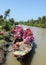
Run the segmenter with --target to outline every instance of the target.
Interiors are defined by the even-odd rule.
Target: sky
[[[37,19],[39,17],[46,16],[46,0],[0,0],[0,16],[1,14],[4,15],[4,12],[8,9],[10,9],[11,10],[9,16],[11,18],[13,18],[17,21],[24,21],[31,20],[33,17],[33,19]]]

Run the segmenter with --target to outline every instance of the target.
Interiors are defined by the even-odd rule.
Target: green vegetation
[[[0,30],[3,29],[4,30],[5,28],[6,31],[10,31],[14,24],[15,24],[15,25],[19,23],[15,22],[14,18],[10,18],[9,13],[10,15],[10,9],[9,9],[5,11],[4,14],[5,15],[0,15]]]
[[[46,16],[42,16],[44,17],[39,17],[37,18],[39,19],[35,20],[32,19],[25,22],[24,21],[20,21],[19,24],[27,25],[30,26],[34,26],[39,27],[46,28]]]
[[[9,35],[10,30],[14,27],[12,26],[18,22],[15,22],[14,18],[9,18],[10,10],[11,9],[9,9],[5,11],[4,14],[5,15],[0,15],[0,31],[3,31],[4,33],[2,36],[0,33],[0,43],[5,43],[6,42],[5,37],[8,37]]]

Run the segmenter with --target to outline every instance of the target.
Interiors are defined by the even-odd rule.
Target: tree
[[[15,21],[14,25],[18,25],[20,23],[16,22]]]
[[[42,24],[45,24],[46,22],[46,16],[43,16],[42,19]]]
[[[11,26],[10,25],[6,20],[5,23],[6,21],[5,25],[2,26],[2,29],[6,29],[4,30],[9,31],[11,30]]]
[[[14,18],[12,18],[8,20],[10,21],[13,26],[14,22]]]
[[[3,16],[4,15],[0,15],[0,25],[3,24],[4,21]]]
[[[38,23],[41,23],[41,19],[42,21],[41,17],[38,17]]]
[[[4,18],[3,17],[3,15],[0,15],[0,19]]]
[[[11,9],[6,10],[8,11],[5,11],[4,19],[8,18],[6,17],[9,16],[10,10]]]

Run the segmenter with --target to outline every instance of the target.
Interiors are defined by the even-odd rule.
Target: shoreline
[[[46,29],[46,28],[44,28],[36,26],[32,26],[23,24],[19,24],[19,25],[24,26],[35,27],[39,28]]]

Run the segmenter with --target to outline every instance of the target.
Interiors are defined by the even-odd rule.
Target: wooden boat
[[[33,46],[33,42],[31,45],[27,44],[21,44],[19,48],[15,49],[15,47],[13,52],[14,56],[18,59],[17,60],[21,61],[24,57],[25,59],[25,56],[31,52]]]
[[[23,28],[18,26],[17,27],[15,26],[14,30],[13,30],[15,33],[13,34],[15,39],[15,43],[14,42],[12,43],[13,44],[13,49],[14,49],[13,53],[15,57],[17,57],[17,59],[21,59],[24,58],[32,50],[32,42],[34,39],[32,31],[28,28],[26,30],[23,30]],[[18,42],[18,44],[16,45],[16,42]],[[19,43],[22,41],[22,44]],[[30,44],[31,41],[31,44]],[[25,38],[26,38],[26,39]],[[25,39],[25,40],[24,40]]]

